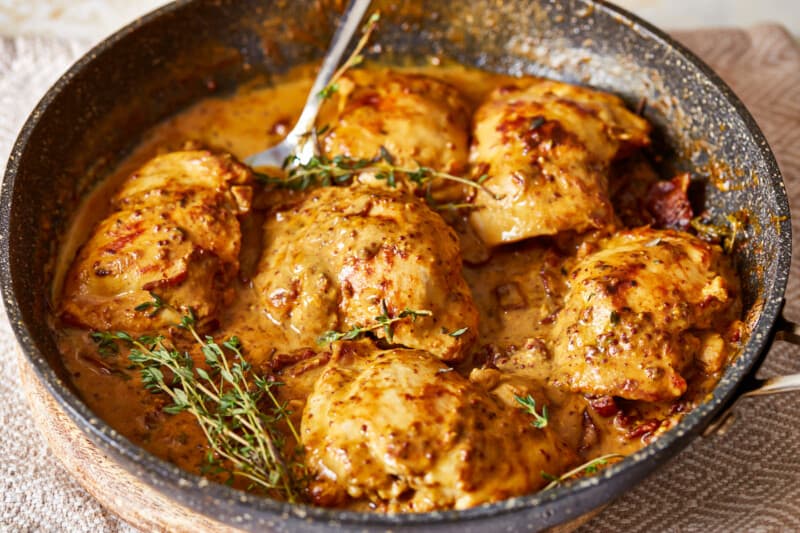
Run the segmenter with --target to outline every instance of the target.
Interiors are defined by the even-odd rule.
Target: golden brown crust
[[[584,257],[568,275],[570,288],[553,330],[554,348],[553,382],[561,387],[591,395],[612,395],[630,399],[656,401],[676,399],[686,391],[687,384],[682,372],[703,351],[702,331],[724,328],[739,315],[738,282],[730,265],[720,248],[683,232],[639,228],[618,233],[602,242],[598,250]]]
[[[314,346],[321,335],[329,330],[347,331],[354,327],[374,323],[385,301],[389,317],[396,317],[406,309],[430,311],[432,315],[398,321],[393,327],[393,343],[426,350],[445,360],[462,358],[476,337],[478,316],[468,288],[461,274],[461,259],[457,237],[441,218],[417,198],[392,190],[356,185],[347,188],[329,187],[315,190],[301,203],[291,209],[273,214],[264,227],[264,249],[254,282],[264,309],[272,319],[296,334],[298,345]],[[467,327],[467,331],[455,338],[448,333]],[[385,339],[385,332],[378,328],[373,334]]]
[[[649,145],[649,124],[626,109],[618,97],[584,88],[552,81],[530,80],[527,87],[503,87],[496,90],[476,112],[474,118],[474,135],[470,156],[474,178],[486,177],[484,184],[495,195],[496,199],[483,192],[478,193],[475,212],[470,220],[486,244],[493,245],[569,230],[583,231],[612,224],[613,212],[608,195],[608,169],[611,161],[626,148]]]
[[[168,317],[151,317],[135,310],[138,305],[151,300],[150,292],[156,293],[170,303],[184,309],[192,308],[200,321],[214,320],[225,299],[229,282],[237,274],[241,235],[237,214],[248,211],[249,170],[226,155],[216,155],[203,151],[172,152],[153,159],[128,179],[113,200],[117,209],[99,223],[79,252],[66,277],[60,308],[60,316],[68,322],[97,330],[122,329],[132,332],[142,332],[168,324]]]
[[[692,212],[687,197],[688,175],[661,182],[644,155],[631,152],[648,144],[649,126],[613,96],[558,82],[529,78],[512,80],[477,71],[425,70],[425,75],[369,68],[347,74],[318,124],[331,126],[322,139],[326,156],[375,157],[383,146],[393,155],[395,165],[490,177],[484,183],[502,199],[434,180],[434,199],[476,200],[477,210],[432,210],[399,171],[395,188],[364,172],[351,185],[294,190],[263,187],[253,199],[251,172],[229,156],[191,149],[155,158],[126,180],[111,204],[113,212],[94,227],[66,277],[60,316],[80,328],[171,334],[179,313],[146,314],[134,310],[154,292],[186,311],[190,306],[215,338],[240,337],[244,356],[259,376],[282,383],[273,391],[301,429],[312,479],[310,495],[314,504],[355,510],[414,511],[468,507],[538,490],[547,482],[541,472],[557,476],[578,462],[611,453],[632,453],[675,425],[683,414],[703,401],[748,331],[740,321],[739,287],[728,258],[718,248],[683,232],[649,229],[648,224],[684,227]],[[92,409],[126,436],[159,456],[198,473],[207,449],[205,436],[189,414],[167,415],[168,396],[151,394],[129,370],[125,354],[101,356],[86,330],[66,327],[56,334],[69,373]],[[253,131],[272,131],[260,144],[274,142],[294,120],[286,107],[299,109],[310,80],[251,92],[192,109],[184,126],[162,125],[146,148],[126,163],[130,169],[160,146],[181,146],[188,130],[242,155],[253,152]],[[316,343],[322,333],[374,325],[360,342]],[[471,165],[467,161],[470,113],[476,107]],[[449,222],[463,235],[472,265],[464,266],[460,244]],[[536,402],[535,416],[520,409],[528,396]],[[391,342],[377,318],[393,320]],[[431,312],[424,316],[399,318],[405,309]]]
[[[339,82],[338,110],[321,142],[324,154],[330,157],[338,155],[370,159],[379,155],[382,147],[392,155],[396,166],[413,169],[423,166],[439,171],[457,175],[465,174],[468,169],[470,112],[466,103],[457,89],[445,82],[421,74],[401,73],[389,70],[359,70],[350,72]],[[439,181],[431,185],[437,201],[460,196],[462,186]],[[363,176],[362,180],[374,181],[368,176]]]
[[[410,350],[375,351],[371,346],[343,345],[334,356],[330,365],[317,382],[304,411],[301,430],[308,463],[317,476],[311,493],[327,502],[344,501],[346,497],[367,499],[386,511],[426,511],[451,508],[461,509],[533,491],[548,483],[540,473],[561,471],[574,460],[574,455],[567,451],[550,430],[533,428],[519,410],[505,408],[481,389],[425,352]]]

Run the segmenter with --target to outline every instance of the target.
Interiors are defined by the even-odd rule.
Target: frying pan
[[[493,71],[547,76],[618,93],[633,107],[646,99],[645,115],[655,126],[655,141],[670,171],[691,170],[704,190],[704,206],[719,223],[732,212],[748,220],[733,254],[742,277],[749,339],[708,400],[655,442],[595,476],[552,490],[466,510],[388,516],[291,505],[238,492],[188,474],[138,448],[92,414],[69,383],[48,324],[48,290],[59,240],[83,196],[135,145],[149,127],[200,98],[228,91],[249,80],[285,71],[290,66],[319,58],[333,31],[340,2],[316,0],[182,0],[152,13],[107,39],[78,61],[46,94],[22,129],[7,166],[0,209],[2,288],[7,312],[23,353],[48,392],[74,423],[102,452],[141,481],[190,510],[243,530],[318,531],[335,525],[349,529],[467,531],[540,529],[569,520],[607,503],[681,450],[739,396],[763,386],[752,377],[779,330],[786,339],[798,341],[796,327],[780,318],[791,253],[789,209],[780,172],[763,134],[732,91],[691,53],[652,26],[605,2],[588,0],[418,1],[383,5],[383,22],[377,37],[385,59],[406,58],[421,60],[432,53]]]

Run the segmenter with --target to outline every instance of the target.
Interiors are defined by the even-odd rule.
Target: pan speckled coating
[[[618,93],[634,107],[646,97],[645,116],[656,125],[656,140],[670,167],[690,170],[705,181],[705,204],[714,220],[722,221],[727,213],[746,212],[751,217],[735,256],[744,284],[745,302],[752,334],[742,354],[726,372],[710,400],[687,415],[678,426],[647,447],[595,476],[554,490],[462,511],[386,516],[289,505],[206,483],[133,445],[90,412],[68,383],[48,324],[50,275],[59,239],[83,195],[129,152],[149,127],[201,97],[224,92],[253,77],[277,72],[321,56],[335,24],[339,1],[188,0],[176,2],[133,23],[89,52],[54,85],[30,116],[17,141],[7,167],[0,206],[2,288],[8,315],[23,351],[50,392],[93,442],[142,480],[189,508],[244,530],[319,531],[334,525],[372,532],[420,527],[436,531],[536,530],[572,519],[610,501],[686,446],[751,375],[770,344],[783,301],[791,253],[791,233],[788,204],[778,166],[759,128],[731,90],[692,54],[653,27],[601,1],[450,1],[382,2],[384,16],[378,36],[383,57],[423,58],[436,53],[466,64],[508,73],[543,75]]]

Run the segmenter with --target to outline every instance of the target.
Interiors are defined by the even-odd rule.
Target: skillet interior
[[[45,383],[90,438],[142,478],[191,508],[246,529],[260,529],[274,520],[273,529],[316,530],[330,521],[380,529],[426,524],[459,531],[512,525],[538,528],[564,521],[612,498],[683,447],[711,417],[763,353],[782,301],[787,276],[791,240],[788,207],[778,168],[758,128],[732,93],[690,54],[647,25],[599,1],[416,1],[384,6],[384,21],[375,40],[382,44],[384,58],[441,54],[467,64],[513,73],[537,74],[590,85],[623,95],[633,107],[646,96],[646,116],[656,127],[668,164],[707,178],[705,205],[716,219],[743,209],[751,216],[746,241],[736,256],[754,332],[744,352],[723,377],[712,400],[692,412],[681,424],[649,447],[595,477],[558,490],[464,511],[387,517],[290,506],[233,492],[224,486],[195,487],[199,480],[141,451],[93,416],[67,386],[47,321],[50,271],[59,238],[82,196],[133,146],[147,128],[202,96],[232,89],[236,84],[320,57],[331,33],[340,1],[185,0],[177,2],[131,25],[93,50],[56,84],[33,113],[14,148],[5,179],[2,206],[2,284],[9,317],[24,350]],[[711,183],[725,183],[728,191],[722,192]],[[237,521],[246,512],[250,521]]]

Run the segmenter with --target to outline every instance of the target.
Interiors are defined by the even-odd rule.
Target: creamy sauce
[[[549,362],[536,351],[536,339],[544,335],[565,292],[566,274],[574,263],[579,240],[538,239],[497,249],[486,263],[465,265],[464,273],[480,313],[480,340],[472,360],[456,369],[468,376],[473,365],[487,362],[502,369],[510,350],[529,349],[530,361],[522,374],[526,379],[512,379],[497,385],[498,394],[531,394],[547,403],[551,421],[565,442],[587,459],[611,452],[631,453],[674,425],[678,415],[703,399],[719,377],[700,375],[690,382],[690,391],[678,401],[666,403],[621,402],[620,409],[589,408],[592,400],[578,394],[565,393],[547,385]],[[303,67],[275,85],[245,88],[227,98],[207,98],[155,127],[107,180],[86,200],[62,246],[53,292],[58,295],[65,270],[95,223],[108,213],[110,193],[133,171],[158,153],[175,150],[190,142],[226,151],[241,159],[278,142],[287,134],[300,112],[311,84],[312,69]],[[192,472],[201,473],[207,448],[205,438],[189,414],[172,416],[161,411],[166,399],[145,391],[136,371],[128,369],[123,356],[102,358],[85,330],[58,327],[57,332],[60,349],[71,378],[89,407],[121,434],[156,455]],[[294,422],[299,426],[302,404],[326,361],[325,355],[299,354],[291,333],[260,307],[250,279],[258,260],[263,217],[256,212],[243,219],[242,271],[235,285],[235,298],[221,317],[217,338],[235,334],[242,340],[246,355],[256,369],[278,371],[287,385],[280,390],[294,411]],[[417,68],[463,89],[470,104],[475,106],[488,92],[509,78],[458,66]],[[475,379],[485,382],[498,379],[489,369]],[[276,366],[277,359],[288,363]]]

